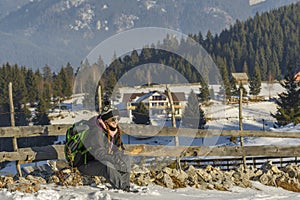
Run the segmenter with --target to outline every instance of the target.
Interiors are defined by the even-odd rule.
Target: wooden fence
[[[160,156],[177,157],[194,157],[203,156],[207,157],[211,156],[222,157],[240,157],[244,156],[253,158],[254,157],[292,157],[296,158],[300,156],[300,145],[271,145],[249,146],[173,146],[156,145],[136,144],[125,144],[126,154],[133,156],[145,156],[156,157]],[[155,137],[167,136],[176,137],[206,138],[218,136],[245,137],[261,137],[284,138],[300,138],[300,133],[296,132],[275,132],[227,130],[201,130],[166,127],[149,126],[128,124],[120,124],[124,134],[132,136]],[[9,161],[18,161],[20,164],[46,160],[60,159],[64,158],[63,144],[58,145],[52,145],[41,147],[19,148],[13,152],[0,152],[0,162]],[[37,126],[11,127],[4,127],[0,128],[0,137],[13,137],[17,138],[39,136],[57,136],[64,135],[69,124],[62,125]]]

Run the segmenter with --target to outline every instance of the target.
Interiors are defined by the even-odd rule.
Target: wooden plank
[[[129,155],[136,156],[134,155],[145,156],[184,156],[182,157],[191,156],[221,156],[219,157],[228,156],[244,156],[242,155],[249,156],[300,156],[300,146],[275,146],[271,145],[265,146],[247,146],[243,147],[239,146],[219,146],[215,147],[207,146],[196,146],[186,147],[182,146],[178,147],[172,146],[162,146],[140,145],[131,145],[126,147]],[[180,155],[184,152],[184,155]]]
[[[244,131],[236,130],[215,130],[199,129],[201,130],[186,128],[163,127],[156,126],[142,125],[129,124],[125,124],[121,123],[120,126],[124,133],[129,135],[136,136],[149,136],[147,137],[156,136],[172,136],[187,137],[202,138],[206,138],[220,136],[232,136],[236,137],[240,136],[249,137],[263,137],[284,138],[300,138],[300,132],[270,132],[262,131],[242,130]]]
[[[158,126],[142,125],[130,124],[120,123],[120,126],[124,134],[135,136],[144,136],[148,137],[157,136],[175,136],[184,137],[201,138],[205,138],[221,136],[230,136],[237,137],[241,136],[246,137],[262,137],[285,138],[300,138],[300,132],[273,132],[259,131],[245,130],[241,131],[237,130],[201,130],[185,128],[163,127]],[[4,127],[0,127],[0,137],[19,137],[42,136],[52,136],[65,135],[66,130],[71,124],[61,124],[59,125],[37,126]]]
[[[126,150],[126,154],[133,156],[143,156],[158,157],[162,156],[169,157],[184,157],[209,156],[217,156],[221,157],[226,156],[230,156],[234,157],[241,156],[263,156],[280,157],[289,156],[300,157],[300,146],[275,146],[271,145],[265,146],[245,146],[244,148],[239,146],[220,146],[216,147],[212,146],[193,146],[189,147],[181,146],[169,146],[139,145],[125,145]],[[18,160],[25,162],[59,159],[65,158],[64,151],[63,152],[64,145],[48,145],[50,146],[42,147],[22,148],[17,151],[19,152],[0,152],[0,162]],[[184,153],[182,156],[182,151]]]
[[[22,148],[19,149],[18,152],[0,152],[0,162],[8,161],[12,161],[19,160],[23,163],[35,161],[51,160],[56,159],[60,159],[65,158],[64,153],[64,145],[51,145],[43,147]]]
[[[69,124],[60,124],[62,125],[58,125],[38,126],[28,126],[8,127],[0,127],[0,138],[3,137],[21,137],[40,136],[51,136],[64,135],[66,131],[66,129],[71,125]]]

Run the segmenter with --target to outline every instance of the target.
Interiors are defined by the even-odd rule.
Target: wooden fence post
[[[171,109],[172,122],[172,126],[176,128],[176,124],[175,111],[173,100],[170,90],[168,85],[166,85],[166,89],[168,96],[169,101]],[[181,171],[180,159],[179,155],[176,159],[176,168]],[[175,145],[178,146],[179,146],[179,142],[178,135],[176,135],[175,138]]]
[[[12,84],[13,83],[9,82],[9,87],[8,85],[9,92],[9,96],[10,110],[11,126],[14,127],[15,127],[14,110],[13,98],[12,91]],[[18,150],[17,138],[18,137],[14,136],[12,141],[13,143],[13,148],[16,153]],[[20,161],[16,161],[16,168],[19,175],[20,176],[22,176],[21,168],[20,165]]]
[[[243,93],[243,89],[240,85],[239,92],[240,92],[239,101],[239,130],[241,131],[243,130],[242,115],[242,105]],[[241,135],[240,137],[240,141],[242,149],[244,146],[244,139]],[[243,156],[243,164],[245,170],[246,168],[246,156]]]
[[[98,91],[97,89],[98,93],[98,103],[99,115],[102,111],[102,95],[101,86],[99,83],[98,87]]]
[[[14,112],[13,96],[12,95],[12,84],[13,83],[9,82],[9,96],[10,108],[10,112],[11,126],[14,127],[15,127]]]

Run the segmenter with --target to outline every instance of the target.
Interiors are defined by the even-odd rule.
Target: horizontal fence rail
[[[197,158],[185,159],[181,159],[181,163],[186,164],[192,165],[196,167],[204,168],[209,165],[211,165],[215,167],[218,167],[225,170],[228,170],[236,168],[243,164],[243,158],[239,157],[239,158],[235,157],[231,157],[223,158],[224,157],[218,158],[210,158],[204,157],[206,158]],[[249,166],[257,167],[261,167],[263,165],[268,161],[272,162],[273,165],[277,165],[280,169],[281,168],[285,165],[290,164],[296,164],[297,166],[298,162],[297,158],[293,157],[247,157],[246,160],[246,164]]]
[[[275,146],[271,145],[261,146],[247,146],[243,147],[237,146],[192,146],[188,147],[182,146],[165,146],[143,145],[124,145],[126,149],[126,154],[132,156],[165,157],[201,157],[214,156],[223,157],[230,156],[234,157],[245,156],[259,156],[280,157],[284,157],[288,156],[293,157],[300,157],[300,145],[296,146]],[[9,161],[13,161],[18,160],[23,163],[27,163],[41,161],[46,160],[63,159],[65,158],[64,151],[64,145],[48,145],[50,146],[41,147],[21,148],[16,152],[0,152],[0,162]]]
[[[251,157],[267,156],[272,157],[300,157],[300,145],[284,145],[280,146],[274,145],[248,146],[240,147],[242,146],[172,146],[156,145],[134,144],[125,145],[126,151],[125,153],[132,156],[143,156],[158,157],[162,156],[169,157],[204,157],[208,156],[225,157],[227,156],[236,157],[244,156]],[[225,130],[199,130],[183,128],[149,126],[129,124],[121,124],[120,125],[124,135],[149,137],[154,136],[172,136],[201,138],[205,138],[217,136],[229,136],[236,137],[240,136],[247,137],[262,137],[285,138],[300,138],[300,132],[275,132],[253,131]],[[0,162],[9,161],[18,161],[21,163],[27,163],[46,160],[61,159],[65,158],[64,151],[64,145],[51,145],[42,147],[20,148],[14,152],[0,152]],[[20,138],[24,137],[45,136],[58,136],[65,135],[66,130],[71,124],[63,124],[61,125],[10,127],[4,127],[0,128],[0,138],[9,137],[15,137]]]
[[[259,156],[280,157],[284,157],[288,156],[293,157],[300,157],[300,145],[296,146],[248,146],[243,147],[237,146],[191,146],[187,147],[183,146],[165,146],[143,145],[124,145],[126,149],[126,154],[132,156],[138,156],[161,157],[187,157],[194,156],[192,157],[205,156],[218,156],[223,157],[230,156],[234,157],[243,156]],[[16,152],[0,152],[0,162],[9,161],[13,161],[18,160],[24,163],[26,163],[46,160],[61,159],[65,158],[64,151],[64,145],[48,145],[50,146],[41,147],[21,148]]]
[[[133,136],[143,136],[147,137],[158,136],[177,136],[184,137],[207,138],[217,136],[229,136],[236,137],[240,136],[249,137],[261,137],[284,138],[300,138],[300,132],[268,132],[264,131],[242,130],[244,131],[236,130],[212,130],[202,129],[198,130],[186,128],[181,128],[165,127],[145,125],[128,124],[120,123],[120,126],[123,132],[123,134],[127,134]],[[71,124],[62,124],[60,125],[36,126],[5,127],[0,127],[0,137],[21,137],[44,136],[57,136],[64,135],[67,128]]]

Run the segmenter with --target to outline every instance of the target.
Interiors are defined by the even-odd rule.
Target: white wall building
[[[171,116],[170,111],[170,105],[167,93],[166,92],[156,91],[151,91],[147,93],[124,93],[123,96],[122,103],[127,105],[126,106],[127,112],[129,117],[132,118],[132,110],[134,110],[136,105],[141,102],[149,109],[149,117],[153,119],[154,118],[165,117],[169,117]],[[175,110],[175,115],[178,119],[179,118],[181,117],[186,103],[186,100],[184,92],[171,92]]]

